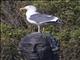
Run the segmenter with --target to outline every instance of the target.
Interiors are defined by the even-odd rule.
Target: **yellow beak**
[[[26,8],[20,8],[20,11],[24,10]]]

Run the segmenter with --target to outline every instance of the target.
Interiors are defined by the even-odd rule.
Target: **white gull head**
[[[25,6],[24,9],[26,9],[28,11],[36,11],[38,9],[36,7],[32,5],[27,5],[29,6]]]
[[[26,12],[28,16],[28,14],[31,15],[32,15],[38,12],[36,12],[37,8],[36,7],[32,5],[27,5],[29,6],[26,6],[22,8],[20,8],[20,10],[24,10],[24,9],[28,11]]]
[[[27,20],[33,23],[36,23],[34,21],[30,21],[30,19],[29,19],[31,15],[38,14],[40,12],[37,12],[37,8],[36,7],[32,5],[27,5],[29,6],[26,6],[22,8],[19,9],[22,10],[28,10],[26,12],[26,16]]]

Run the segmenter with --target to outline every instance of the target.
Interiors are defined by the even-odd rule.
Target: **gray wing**
[[[38,23],[44,22],[42,23],[47,22],[48,22],[54,19],[56,17],[54,16],[42,14],[33,14],[35,15],[31,15],[31,17],[29,19],[37,22]]]

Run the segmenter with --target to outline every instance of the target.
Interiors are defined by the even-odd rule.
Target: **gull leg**
[[[43,33],[45,30],[44,26],[42,29]]]
[[[40,25],[38,25],[38,32],[40,32]]]

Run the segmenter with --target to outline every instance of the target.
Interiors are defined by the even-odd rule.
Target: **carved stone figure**
[[[57,56],[54,57],[52,49],[50,42],[49,37],[44,36],[44,34],[36,32],[34,33],[32,33],[26,36],[21,40],[19,44],[19,48],[21,53],[25,58],[25,60],[58,60],[59,58],[56,59],[55,57]]]

